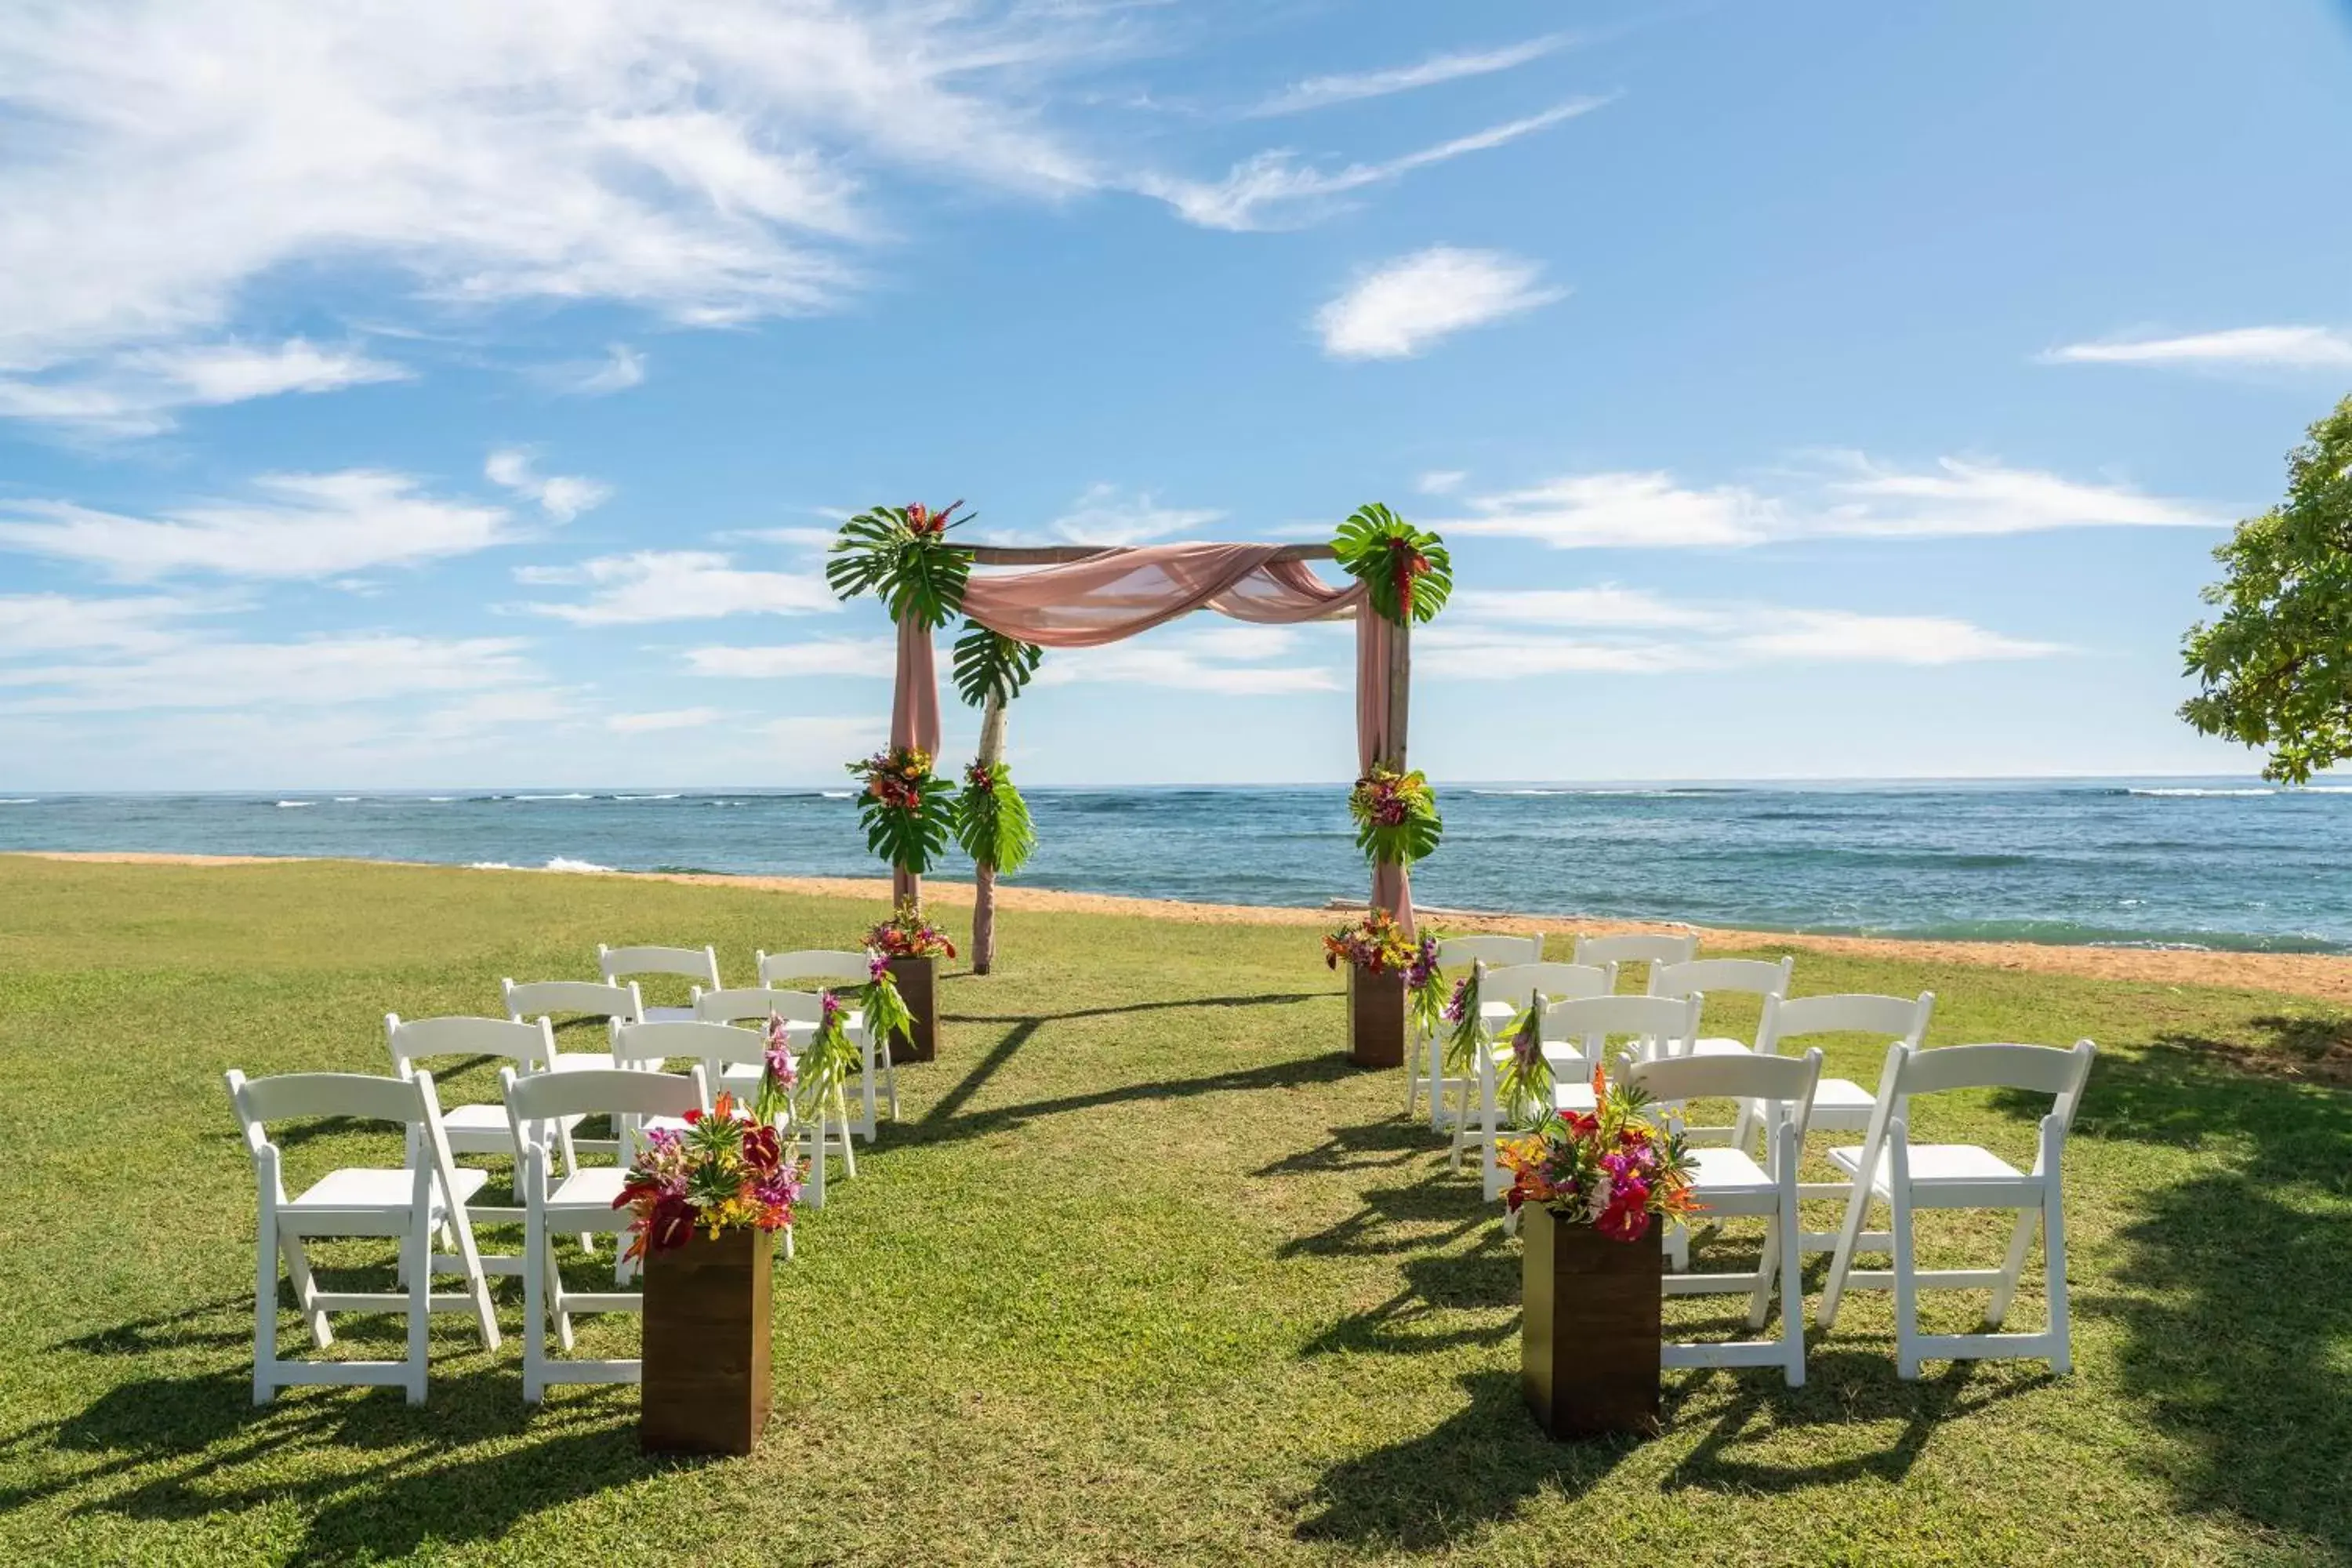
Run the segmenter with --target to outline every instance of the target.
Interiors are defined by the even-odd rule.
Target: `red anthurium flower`
[[[745,1166],[755,1173],[763,1175],[775,1170],[781,1163],[780,1141],[776,1130],[772,1126],[762,1126],[745,1131],[742,1142],[742,1157]]]

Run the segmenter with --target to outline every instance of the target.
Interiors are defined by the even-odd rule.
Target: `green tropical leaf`
[[[952,661],[953,679],[961,699],[969,706],[982,709],[992,697],[1007,705],[1025,686],[1041,665],[1043,648],[1000,633],[975,621],[968,621],[956,641]]]
[[[913,618],[926,630],[938,630],[959,614],[972,564],[970,552],[948,540],[948,531],[971,519],[949,520],[954,506],[936,514],[924,508],[878,507],[852,519],[841,528],[826,565],[826,581],[838,598],[847,600],[871,591],[881,599],[894,621]]]
[[[1452,584],[1450,555],[1438,534],[1416,528],[1377,501],[1359,508],[1339,526],[1332,544],[1341,568],[1367,584],[1374,610],[1393,624],[1405,625],[1403,595],[1410,591],[1412,621],[1423,624],[1434,617],[1450,597]],[[1410,584],[1409,591],[1401,587],[1401,578]]]
[[[975,762],[955,803],[955,834],[960,847],[975,864],[992,866],[1000,875],[1014,874],[1027,862],[1036,844],[1034,824],[1028,807],[1011,780],[1009,770],[1002,762],[987,769]]]

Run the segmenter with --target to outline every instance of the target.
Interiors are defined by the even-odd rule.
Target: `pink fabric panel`
[[[970,617],[1006,636],[1047,647],[1086,647],[1113,643],[1203,607],[1259,624],[1284,624],[1323,618],[1346,612],[1364,595],[1360,584],[1336,589],[1323,583],[1303,562],[1274,560],[1281,545],[1194,543],[1140,547],[1009,574],[975,574],[967,584],[962,608]]]
[[[898,622],[890,745],[919,749],[937,757],[940,742],[940,716],[932,634],[910,618]]]

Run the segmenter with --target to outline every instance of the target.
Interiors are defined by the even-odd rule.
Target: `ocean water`
[[[1445,842],[1414,874],[1419,901],[1453,908],[1676,920],[1769,930],[2312,952],[2352,952],[2352,788],[2280,791],[2247,779],[2000,783],[1610,786],[1441,784]],[[576,869],[685,869],[737,874],[875,875],[846,790],[450,792],[0,796],[0,847],[332,857]],[[1364,888],[1340,788],[1028,790],[1042,844],[1019,882],[1040,887],[1209,901],[1310,906]]]

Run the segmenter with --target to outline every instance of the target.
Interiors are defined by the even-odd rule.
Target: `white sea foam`
[[[457,802],[461,797],[446,796],[427,796],[427,802],[435,804],[446,804]]]
[[[832,800],[841,800],[853,798],[855,792],[845,791],[824,791],[821,793],[822,798]]]
[[[649,795],[617,795],[612,797],[614,801],[659,801],[675,800],[680,798],[678,792]]]
[[[2205,788],[2185,787],[2134,787],[2126,792],[2134,796],[2200,798],[2210,797],[2258,797],[2273,795],[2279,792],[2271,788],[2256,787]]]
[[[341,804],[352,804],[360,802],[362,797],[353,795],[350,796],[337,796],[333,797],[335,803]]]
[[[37,800],[34,797],[16,797],[13,798],[0,799],[0,805],[16,805],[37,804]]]
[[[306,800],[292,800],[281,799],[275,803],[278,808],[297,808],[307,807],[314,805],[316,802]]]
[[[467,868],[499,870],[511,870],[517,868],[510,863],[500,861],[476,861],[468,863]]]
[[[593,795],[583,793],[566,793],[562,794],[531,795],[518,795],[510,798],[519,801],[537,802],[549,801],[583,801],[593,799]]]
[[[551,872],[582,873],[605,873],[613,871],[614,868],[584,860],[562,857],[551,858],[543,868]]]

